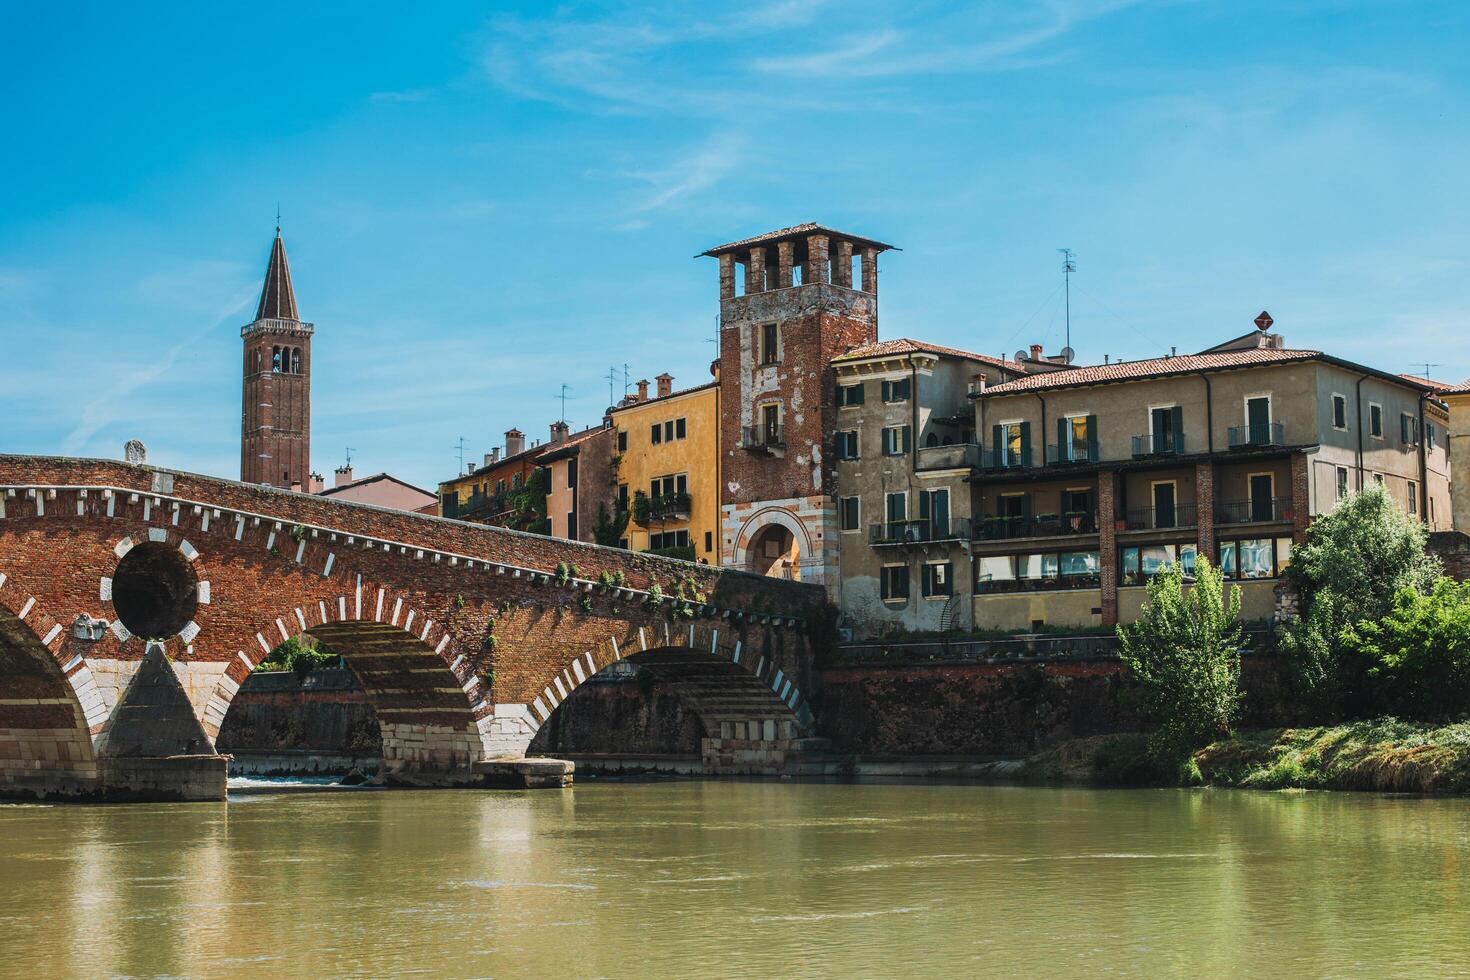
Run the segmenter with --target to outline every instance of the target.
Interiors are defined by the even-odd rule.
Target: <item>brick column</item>
[[[1211,461],[1202,461],[1197,463],[1195,468],[1197,513],[1197,544],[1200,556],[1207,558],[1212,565],[1216,564],[1215,483],[1215,464]]]
[[[719,256],[720,287],[720,295],[722,299],[734,298],[735,294],[735,259],[733,254],[726,253]]]
[[[829,251],[829,238],[825,235],[814,234],[808,237],[808,258],[804,280],[807,283],[830,281]]]
[[[783,241],[778,243],[778,279],[777,288],[787,288],[793,286],[794,243],[790,241]]]
[[[836,261],[834,265],[833,280],[834,284],[848,288],[852,287],[851,264],[853,249],[852,243],[847,241],[838,241],[836,245]]]
[[[1116,540],[1116,501],[1117,475],[1115,471],[1103,471],[1098,476],[1097,519],[1099,533],[1100,601],[1102,624],[1106,626],[1115,626],[1118,621],[1118,552]]]
[[[861,262],[862,290],[866,292],[876,294],[877,286],[877,250],[870,246],[864,246],[860,252]]]
[[[1309,461],[1305,453],[1296,453],[1291,458],[1291,500],[1293,531],[1293,543],[1303,544],[1310,517]]]
[[[745,291],[747,295],[759,292],[765,291],[765,248],[755,248],[750,251],[748,260],[745,267],[746,277],[746,284]]]

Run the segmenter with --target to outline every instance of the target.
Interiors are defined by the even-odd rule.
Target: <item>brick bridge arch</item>
[[[733,686],[762,692],[758,714],[803,730],[812,720],[802,696],[812,661],[807,624],[826,599],[819,588],[622,551],[111,461],[0,456],[0,574],[24,577],[57,626],[52,659],[90,677],[91,697],[78,693],[95,751],[107,754],[109,727],[122,709],[133,717],[162,716],[186,702],[210,750],[231,702],[248,673],[284,638],[309,632],[343,655],[361,679],[384,727],[385,761],[391,771],[461,773],[481,759],[520,755],[554,708],[586,677],[625,657],[676,658],[717,665]],[[140,546],[187,569],[188,589],[169,591],[167,602],[181,604],[175,633],[147,640],[132,635],[119,616],[112,580],[129,552]],[[186,720],[178,716],[170,744],[193,746]],[[150,656],[167,667],[166,678],[145,664]]]

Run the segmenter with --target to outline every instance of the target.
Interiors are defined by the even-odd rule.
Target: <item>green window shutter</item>
[[[1031,443],[1030,422],[1023,422],[1020,424],[1021,432],[1021,465],[1025,466],[1029,466],[1031,462]]]
[[[1002,458],[1003,442],[1003,437],[1002,428],[999,424],[992,427],[992,434],[991,451],[996,463],[1000,462]]]
[[[902,426],[903,446],[903,452],[909,452],[912,447],[912,431],[911,426]]]
[[[860,405],[864,404],[865,390],[865,384],[860,382],[850,389],[850,396],[855,396],[850,398],[850,404],[856,405]]]
[[[1088,415],[1086,419],[1086,431],[1088,460],[1094,462],[1098,460],[1099,454],[1097,431],[1097,415]]]
[[[836,384],[834,392],[834,405],[841,406],[845,404],[844,394],[844,386],[840,384]]]
[[[891,395],[892,383],[886,380],[882,382],[881,394],[882,400],[886,402],[892,400]]]
[[[1180,451],[1183,441],[1183,410],[1181,406],[1175,406],[1171,408],[1172,424],[1172,436],[1174,440],[1173,445],[1169,448],[1176,452]]]
[[[931,495],[928,491],[919,493],[919,520],[928,520],[931,516]]]
[[[1068,448],[1068,420],[1064,417],[1057,418],[1057,437],[1056,441],[1058,462],[1065,461],[1069,458]]]

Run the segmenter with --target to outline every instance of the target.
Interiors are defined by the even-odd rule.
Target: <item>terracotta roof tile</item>
[[[1401,373],[1397,376],[1416,385],[1432,391],[1440,392],[1464,386],[1453,383],[1426,378],[1414,374]]]
[[[1098,384],[1193,373],[1202,370],[1234,368],[1265,364],[1286,363],[1316,359],[1322,356],[1321,352],[1312,350],[1288,350],[1268,348],[1257,348],[1208,354],[1182,355],[1111,364],[1085,366],[1066,371],[1028,376],[988,387],[980,393],[979,397]]]
[[[997,366],[1016,373],[1025,373],[1025,365],[999,358],[906,338],[875,342],[855,348],[835,358],[834,362],[852,361],[908,353],[922,352],[979,361]]]

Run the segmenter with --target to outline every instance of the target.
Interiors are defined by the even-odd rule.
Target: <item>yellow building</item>
[[[719,398],[718,381],[674,393],[670,374],[657,376],[657,394],[649,398],[647,381],[639,381],[637,394],[611,410],[612,423],[617,432],[614,465],[620,505],[629,513],[624,546],[634,551],[659,551],[716,565],[720,565],[720,498],[718,482]]]

